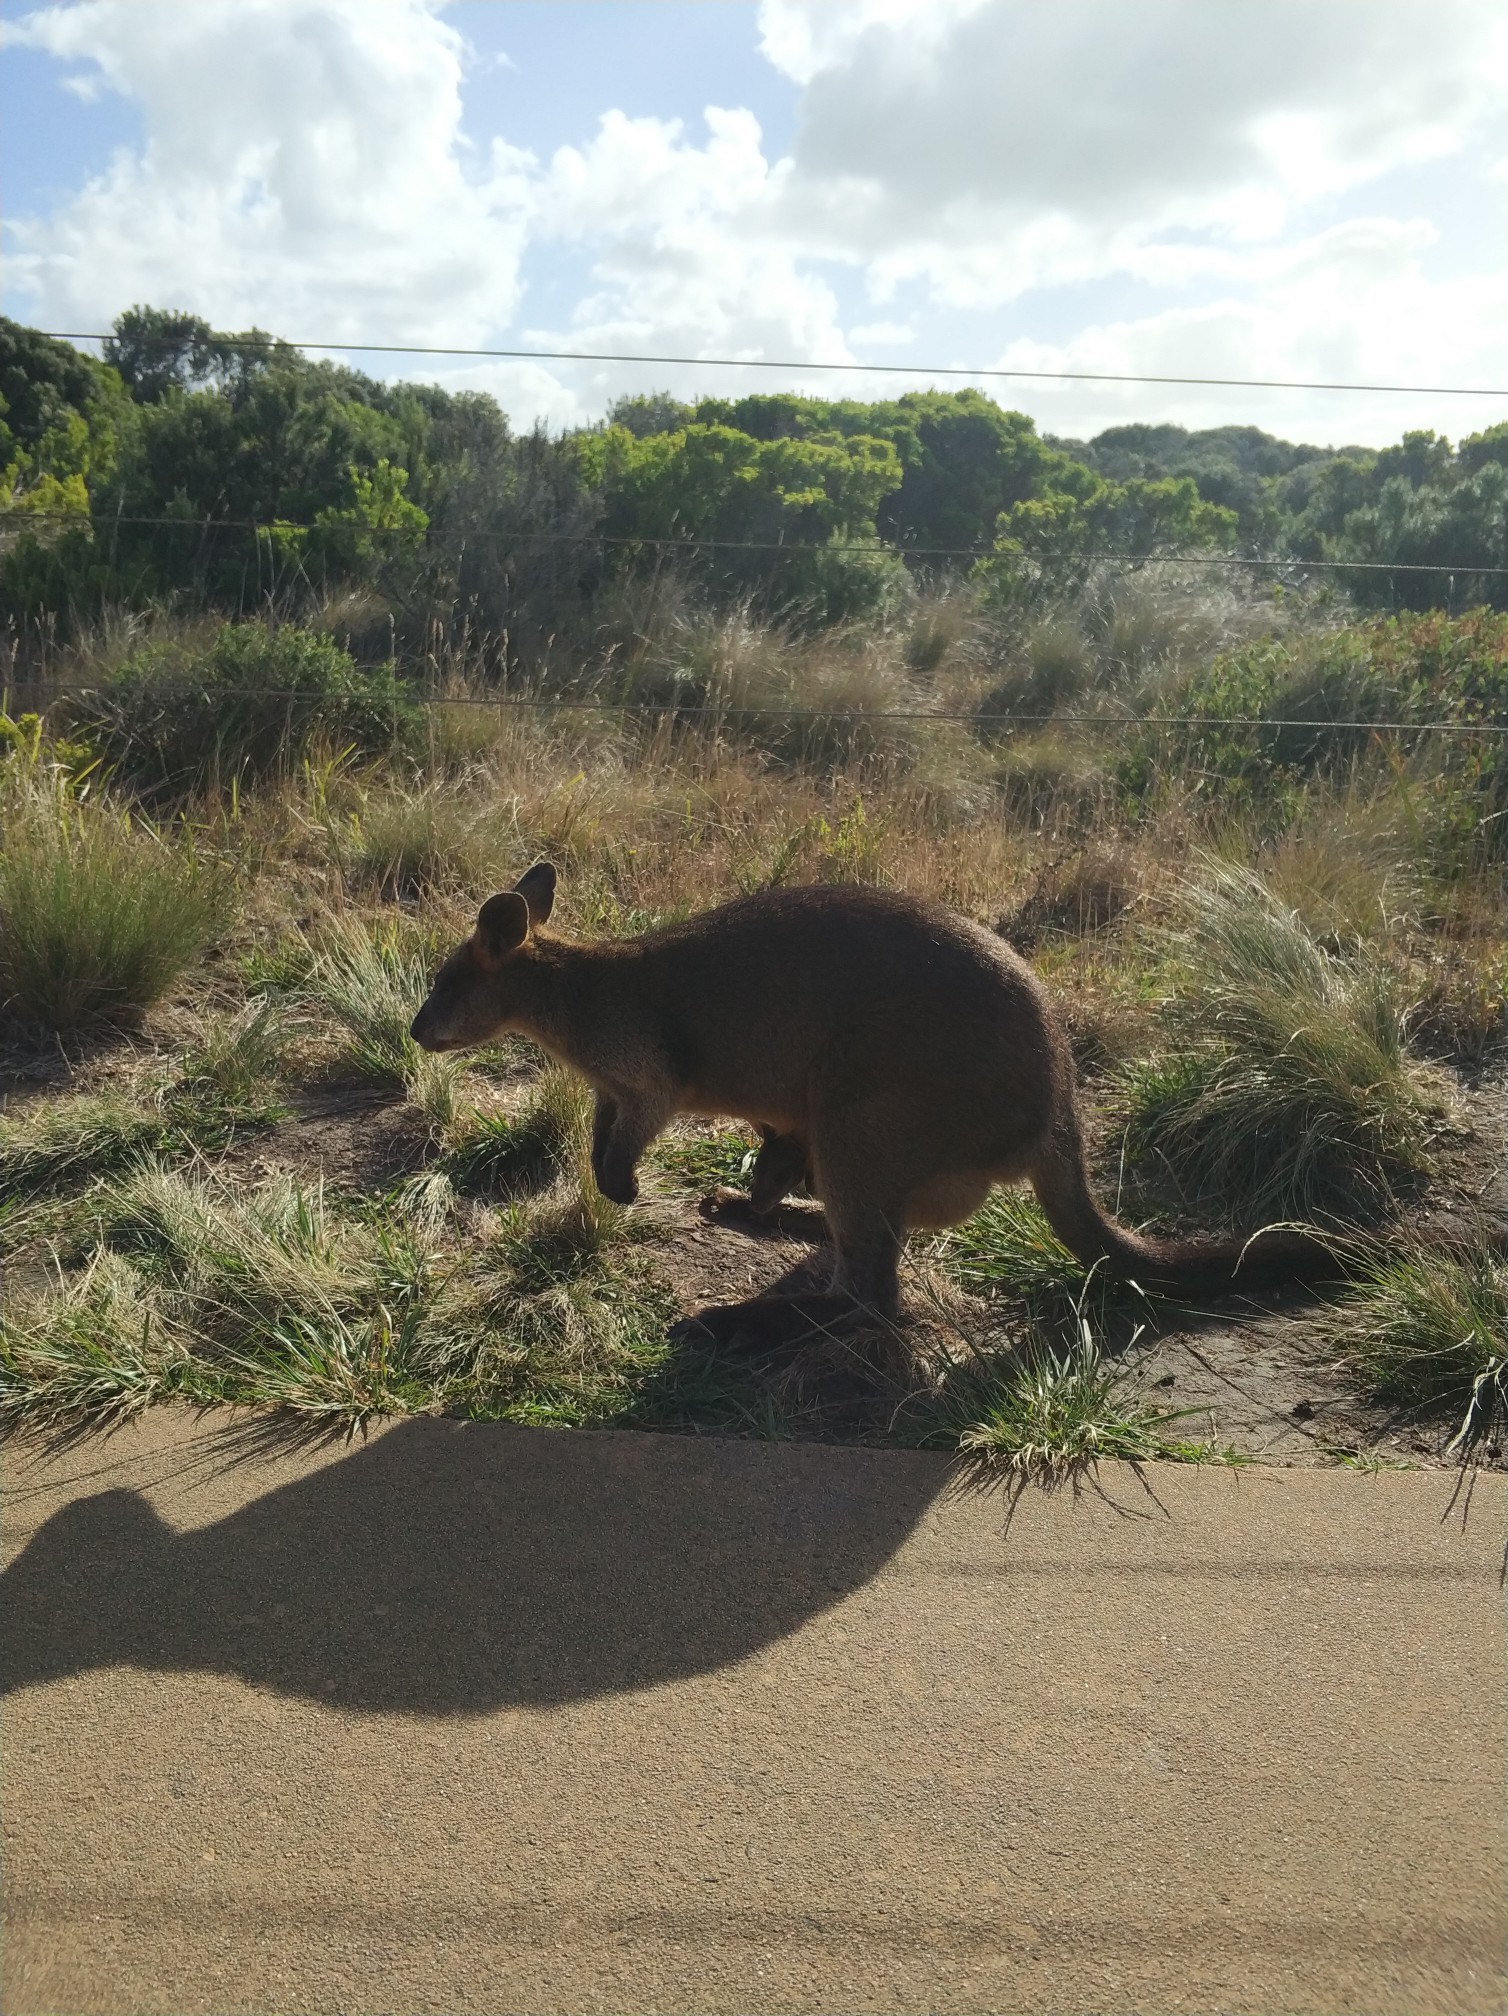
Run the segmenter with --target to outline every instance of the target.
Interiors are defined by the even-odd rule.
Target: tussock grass
[[[106,1427],[130,1418],[159,1400],[189,1388],[184,1376],[191,1361],[188,1348],[166,1320],[137,1271],[122,1257],[99,1249],[74,1275],[61,1278],[50,1293],[17,1299],[0,1319],[0,1427],[31,1426],[47,1430],[87,1421]]]
[[[371,797],[357,816],[353,833],[342,845],[355,883],[371,885],[387,897],[410,897],[438,888],[458,888],[476,892],[490,890],[502,875],[503,835],[488,823],[486,810],[462,796],[458,784],[438,781],[414,790],[401,789]]]
[[[1406,1068],[1397,985],[1388,968],[1362,953],[1340,959],[1319,946],[1295,912],[1278,903],[1257,874],[1231,864],[1210,864],[1185,890],[1185,925],[1171,946],[1183,983],[1166,1011],[1171,1047],[1125,1074],[1132,1161],[1161,1163],[1190,1198],[1213,1199],[1258,1219],[1374,1212],[1429,1166],[1430,1115]]]
[[[184,1055],[172,1102],[181,1109],[192,1106],[225,1128],[235,1124],[266,1124],[281,1116],[275,1092],[286,1062],[290,1039],[286,1021],[275,1004],[266,998],[254,998],[236,1014],[212,1021]]]
[[[966,1474],[979,1484],[1003,1482],[1014,1495],[1033,1484],[1054,1485],[1091,1471],[1102,1459],[1140,1464],[1160,1460],[1191,1462],[1229,1460],[1227,1452],[1168,1433],[1188,1411],[1160,1409],[1146,1401],[1127,1369],[1102,1358],[1085,1323],[1077,1339],[1060,1350],[1038,1350],[1026,1355],[972,1355],[951,1365],[937,1394],[928,1402],[934,1420],[923,1440],[955,1446]]]
[[[23,1199],[64,1184],[114,1171],[161,1145],[164,1129],[163,1115],[155,1106],[134,1101],[115,1090],[77,1095],[61,1101],[38,1102],[17,1117],[0,1122],[0,1196]]]
[[[0,804],[0,1014],[65,1032],[93,1023],[132,1020],[157,1001],[202,954],[227,916],[225,880],[191,851],[102,801],[76,799],[45,777],[8,787]]]
[[[1039,872],[1030,893],[998,927],[1018,951],[1031,952],[1045,935],[1082,937],[1109,929],[1139,900],[1146,871],[1128,848],[1098,843],[1075,851],[1068,859],[1048,861]]]
[[[969,1219],[939,1236],[930,1253],[949,1279],[968,1292],[1014,1302],[1033,1331],[1043,1338],[1076,1337],[1088,1317],[1099,1325],[1116,1313],[1146,1312],[1146,1297],[1134,1284],[1115,1280],[1102,1269],[1087,1270],[1053,1233],[1035,1198],[1021,1189],[999,1190]]]
[[[904,666],[915,679],[932,679],[948,661],[976,647],[980,628],[974,598],[966,590],[946,589],[939,593],[918,597],[905,628],[902,649]]]
[[[1381,1397],[1422,1413],[1445,1413],[1459,1422],[1449,1447],[1469,1462],[1508,1436],[1508,1261],[1489,1249],[1434,1249],[1418,1246],[1363,1257],[1358,1275],[1334,1315],[1331,1330],[1333,1344],[1373,1385]]]
[[[403,1088],[440,1132],[454,1123],[457,1084],[466,1066],[461,1058],[423,1052],[409,1034],[411,1023],[430,988],[431,962],[421,951],[407,947],[392,926],[369,930],[358,918],[347,917],[333,921],[320,935],[304,985],[305,998],[332,1018],[347,1034],[342,1063],[375,1084]]]
[[[914,762],[928,724],[907,718],[932,704],[907,667],[907,641],[896,631],[861,627],[828,629],[814,636],[762,621],[746,603],[720,613],[691,608],[676,618],[659,648],[643,660],[624,696],[685,709],[682,719],[689,733],[762,753],[793,769],[826,774],[877,763],[902,772]],[[931,661],[934,671],[946,649]]]
[[[478,1113],[474,1108],[456,1117],[440,1167],[455,1189],[473,1194],[506,1197],[543,1188],[568,1170],[580,1176],[588,1163],[591,1094],[581,1079],[553,1063],[541,1072],[528,1101],[516,1114]]]
[[[1414,799],[1391,779],[1379,789],[1369,780],[1336,790],[1320,784],[1308,788],[1291,823],[1264,846],[1260,828],[1229,833],[1223,850],[1234,860],[1254,858],[1273,897],[1296,912],[1313,936],[1332,949],[1388,940],[1418,922],[1430,901],[1428,852]]]
[[[450,1403],[482,1417],[573,1426],[632,1417],[644,1386],[664,1373],[671,1349],[667,1333],[677,1307],[641,1248],[653,1226],[601,1197],[589,1176],[585,1104],[566,1074],[560,1071],[557,1084],[544,1089],[541,1103],[570,1126],[559,1148],[567,1161],[564,1171],[543,1195],[513,1204],[492,1217],[482,1250],[452,1282],[427,1329],[417,1361],[442,1384]]]

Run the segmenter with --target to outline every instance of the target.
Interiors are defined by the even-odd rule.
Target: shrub
[[[1454,790],[1466,803],[1451,807],[1454,821],[1502,855],[1508,834],[1508,738],[1490,734],[1440,737],[1439,723],[1458,723],[1464,728],[1500,724],[1508,710],[1508,616],[1477,610],[1455,619],[1437,611],[1279,641],[1271,639],[1216,658],[1161,694],[1160,712],[1185,717],[1180,725],[1148,724],[1134,737],[1121,761],[1122,782],[1140,796],[1153,772],[1192,774],[1227,806],[1236,800],[1290,807],[1307,778],[1341,776],[1379,742],[1378,723],[1403,724],[1387,738],[1390,750],[1437,764],[1448,750]]]
[[[74,719],[119,774],[149,789],[182,788],[213,779],[263,775],[288,767],[316,737],[368,753],[385,750],[414,732],[418,709],[394,681],[390,667],[361,668],[333,640],[290,625],[224,624],[206,648],[186,639],[140,645],[97,690],[74,703]]]
[[[1348,960],[1328,954],[1249,869],[1214,864],[1184,892],[1188,922],[1170,948],[1183,966],[1184,986],[1165,1011],[1173,1045],[1128,1074],[1130,1153],[1143,1164],[1155,1156],[1191,1196],[1213,1198],[1264,1218],[1377,1209],[1397,1184],[1427,1168],[1428,1116],[1405,1067],[1395,982],[1387,969],[1361,952]]]
[[[137,1016],[163,994],[209,944],[226,911],[224,880],[190,851],[100,800],[77,802],[53,782],[35,779],[6,794],[0,854],[0,1008],[6,1015],[60,1030]]]

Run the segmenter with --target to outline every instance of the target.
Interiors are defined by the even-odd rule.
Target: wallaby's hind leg
[[[830,1184],[824,1202],[834,1248],[833,1296],[840,1301],[891,1319],[898,1313],[900,1301],[899,1264],[903,1238],[898,1210],[887,1211],[874,1197],[849,1193],[833,1197]]]
[[[838,1168],[825,1171],[819,1162],[817,1181],[823,1195],[834,1251],[832,1286],[827,1290],[765,1294],[737,1304],[714,1305],[698,1312],[693,1323],[722,1343],[739,1343],[749,1348],[767,1348],[860,1327],[868,1316],[893,1317],[899,1305],[899,1210],[889,1212],[852,1172],[848,1156],[840,1156]],[[834,1210],[834,1189],[840,1201]]]

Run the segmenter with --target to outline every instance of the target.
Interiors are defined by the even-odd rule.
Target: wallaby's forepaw
[[[634,1173],[603,1171],[595,1175],[596,1184],[602,1195],[612,1202],[625,1206],[633,1204],[638,1199],[639,1187]]]

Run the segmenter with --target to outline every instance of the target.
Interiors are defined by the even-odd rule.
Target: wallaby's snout
[[[409,1033],[412,1040],[421,1048],[427,1051],[437,1052],[447,1047],[445,1040],[439,1032],[438,1017],[434,1011],[434,996],[432,992],[412,1022]]]
[[[539,863],[525,874],[512,891],[496,893],[482,905],[473,932],[443,963],[409,1030],[413,1041],[426,1051],[441,1052],[473,1046],[493,1039],[509,1026],[517,1007],[517,963],[534,928],[548,919],[553,903],[557,872],[550,863]]]

